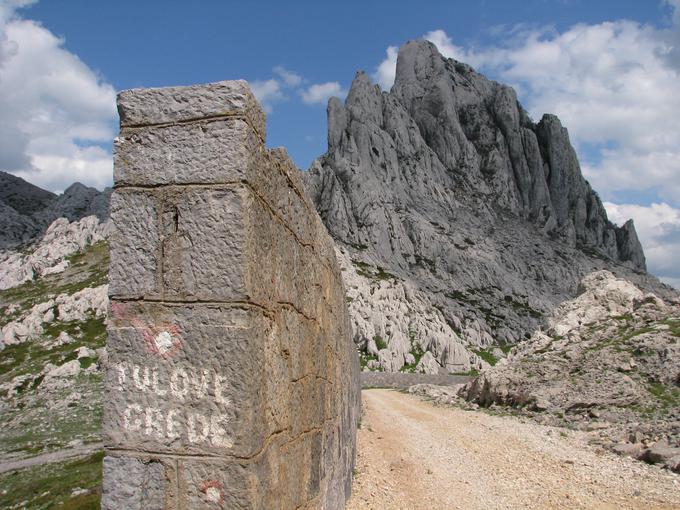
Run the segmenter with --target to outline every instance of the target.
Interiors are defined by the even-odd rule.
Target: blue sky
[[[58,191],[77,180],[100,188],[111,183],[111,140],[116,132],[115,91],[135,87],[166,86],[242,78],[249,80],[268,111],[268,146],[284,145],[301,169],[326,150],[326,101],[329,94],[344,95],[356,71],[362,68],[386,89],[390,86],[396,48],[408,39],[426,37],[436,43],[443,55],[467,62],[489,76],[515,86],[524,105],[535,119],[545,112],[556,113],[569,130],[586,176],[607,203],[609,215],[616,223],[634,217],[653,272],[679,287],[680,281],[680,193],[680,75],[680,0],[612,0],[432,1],[420,3],[391,1],[295,2],[165,1],[0,0],[0,168],[17,174],[41,186]]]
[[[552,25],[561,31],[577,23],[594,23],[615,19],[631,19],[646,23],[662,24],[671,11],[655,0],[582,1],[572,0],[429,1],[420,7],[409,1],[278,2],[186,1],[140,1],[44,0],[21,12],[22,16],[39,21],[57,36],[65,38],[64,47],[76,55],[117,89],[200,83],[228,79],[269,80],[278,65],[298,74],[310,83],[338,82],[346,90],[358,69],[371,73],[384,57],[387,45],[398,45],[434,30],[443,29],[459,46],[476,47],[492,44],[504,37],[504,30],[522,24],[541,26]],[[306,107],[294,93],[283,91],[289,100],[277,102],[268,118],[270,145],[286,147],[299,166],[306,168],[313,159],[325,151],[325,103]]]

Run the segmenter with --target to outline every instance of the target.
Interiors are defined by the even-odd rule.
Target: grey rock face
[[[104,468],[106,508],[343,508],[350,493],[360,401],[359,363],[351,332],[343,285],[332,241],[305,192],[298,172],[282,148],[269,151],[264,148],[264,116],[245,82],[222,82],[203,86],[129,91],[119,94],[122,131],[116,142],[116,180],[111,209],[110,315],[104,432],[108,456]],[[139,491],[148,492],[150,500],[139,500]]]
[[[512,88],[490,81],[465,64],[443,58],[429,41],[408,42],[399,52],[395,84],[390,92],[383,92],[360,71],[356,76],[344,105],[334,97],[328,104],[328,149],[303,176],[307,188],[329,232],[357,263],[383,268],[389,273],[416,286],[451,324],[450,338],[469,351],[487,347],[492,343],[514,343],[532,333],[550,310],[560,302],[574,296],[580,277],[596,269],[609,268],[662,295],[674,294],[652,277],[645,276],[645,258],[631,222],[620,229],[608,221],[602,202],[583,178],[566,130],[555,116],[547,115],[534,124],[519,104]],[[392,337],[401,346],[409,331],[392,331],[385,340],[390,353],[401,350],[391,346]],[[385,370],[399,369],[393,362],[380,365]],[[413,311],[408,299],[396,304]],[[433,353],[442,368],[444,355]],[[364,338],[358,343],[368,346],[371,338]]]
[[[626,280],[618,278],[608,271],[599,271],[584,277],[579,288],[579,296],[563,303],[553,311],[546,330],[537,332],[527,341],[513,348],[508,357],[467,384],[461,393],[467,399],[483,406],[497,405],[512,406],[527,414],[550,421],[554,424],[587,430],[598,430],[597,440],[623,454],[637,457],[653,463],[664,463],[680,453],[679,449],[662,442],[650,450],[640,443],[650,444],[665,436],[674,446],[680,446],[680,393],[677,388],[680,372],[680,300],[669,305],[653,294],[646,294]]]
[[[100,222],[105,222],[109,215],[109,205],[111,190],[107,189],[101,192],[94,188],[75,183],[65,190],[63,194],[58,196],[31,184],[11,174],[0,172],[0,249],[16,247],[36,240],[43,235],[50,225],[58,218],[66,218],[70,221],[76,221],[88,216],[96,215]]]
[[[19,213],[12,207],[0,200],[0,249],[16,246],[26,243],[33,239],[38,235],[39,229],[34,220],[30,217]]]
[[[24,180],[11,174],[0,171],[0,201],[11,207],[18,213],[22,215],[30,215],[45,208],[56,196],[56,195],[31,184]]]
[[[84,217],[94,215],[98,217],[100,221],[105,221],[109,215],[109,205],[111,190],[108,188],[101,192],[94,188],[85,186],[76,182],[70,186],[44,209],[35,215],[37,220],[42,223],[46,222],[50,223],[56,219],[61,217],[65,217],[70,221],[76,221]]]

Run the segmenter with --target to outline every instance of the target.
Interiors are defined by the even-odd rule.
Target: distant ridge
[[[14,175],[0,171],[0,249],[17,247],[33,241],[40,237],[51,223],[57,218],[64,217],[71,221],[76,221],[86,216],[95,215],[102,221],[108,219],[110,188],[103,191],[77,183],[72,184],[60,196],[44,190]]]

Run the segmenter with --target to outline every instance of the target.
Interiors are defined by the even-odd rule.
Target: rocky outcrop
[[[465,372],[487,366],[461,339],[455,331],[461,332],[460,323],[448,323],[443,313],[432,304],[426,293],[420,291],[411,283],[386,272],[381,266],[375,267],[351,257],[346,248],[336,247],[336,254],[342,271],[350,314],[353,322],[353,339],[359,348],[361,365],[368,370],[433,374],[456,372]],[[485,343],[493,341],[489,337]]]
[[[597,434],[593,439],[622,453],[644,458],[650,447],[661,438],[675,447],[674,454],[680,453],[680,371],[680,301],[667,303],[605,270],[585,276],[581,283],[579,296],[563,303],[553,311],[545,331],[538,331],[527,341],[515,347],[507,358],[485,371],[463,389],[463,395],[470,401],[483,406],[510,406],[550,423],[593,431]]]
[[[59,218],[52,223],[39,241],[30,246],[27,251],[5,250],[0,251],[0,290],[7,289],[42,276],[64,271],[69,265],[68,257],[99,241],[103,241],[108,234],[109,227],[107,223],[101,223],[96,216],[89,216],[70,223],[66,218]]]
[[[329,232],[352,260],[390,274],[412,287],[448,325],[447,353],[456,345],[457,359],[493,344],[512,344],[531,335],[556,305],[575,295],[580,277],[599,269],[609,269],[662,296],[674,296],[673,291],[645,274],[645,258],[631,221],[619,229],[608,221],[602,202],[583,178],[566,130],[555,116],[547,115],[535,124],[521,107],[512,88],[488,80],[463,63],[444,59],[429,41],[408,42],[399,52],[395,82],[390,92],[382,92],[362,71],[357,74],[344,104],[334,97],[328,103],[328,150],[304,175],[306,186]],[[383,338],[388,352],[379,360],[380,370],[400,370],[410,331],[404,319]],[[371,330],[358,310],[353,316],[358,343],[371,355]],[[390,308],[414,315],[421,313],[408,298],[392,293]],[[441,351],[428,350],[437,362],[428,369],[451,370]]]
[[[20,178],[0,171],[0,249],[14,248],[25,245],[40,239],[55,220],[63,217],[70,222],[76,221],[88,216],[95,216],[99,222],[105,222],[108,218],[109,203],[111,190],[107,188],[102,192],[75,182],[59,196],[31,184]]]
[[[90,318],[102,318],[106,317],[108,306],[108,285],[102,285],[94,288],[87,287],[72,294],[61,294],[36,304],[20,319],[8,322],[0,330],[0,351],[6,346],[19,344],[29,341],[37,341],[44,337],[45,326],[56,321],[74,321],[83,322]],[[63,338],[56,339],[59,343],[70,343]],[[52,338],[49,343],[54,343]]]

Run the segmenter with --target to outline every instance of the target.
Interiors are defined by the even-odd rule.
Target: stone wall
[[[350,494],[355,452],[355,433],[360,410],[358,360],[351,334],[343,287],[331,240],[304,192],[298,172],[283,149],[265,150],[265,117],[245,82],[231,81],[200,86],[124,91],[117,97],[122,129],[114,145],[115,183],[111,209],[114,232],[111,238],[110,296],[111,300],[104,422],[106,450],[102,507],[107,509],[294,508],[342,508]]]

